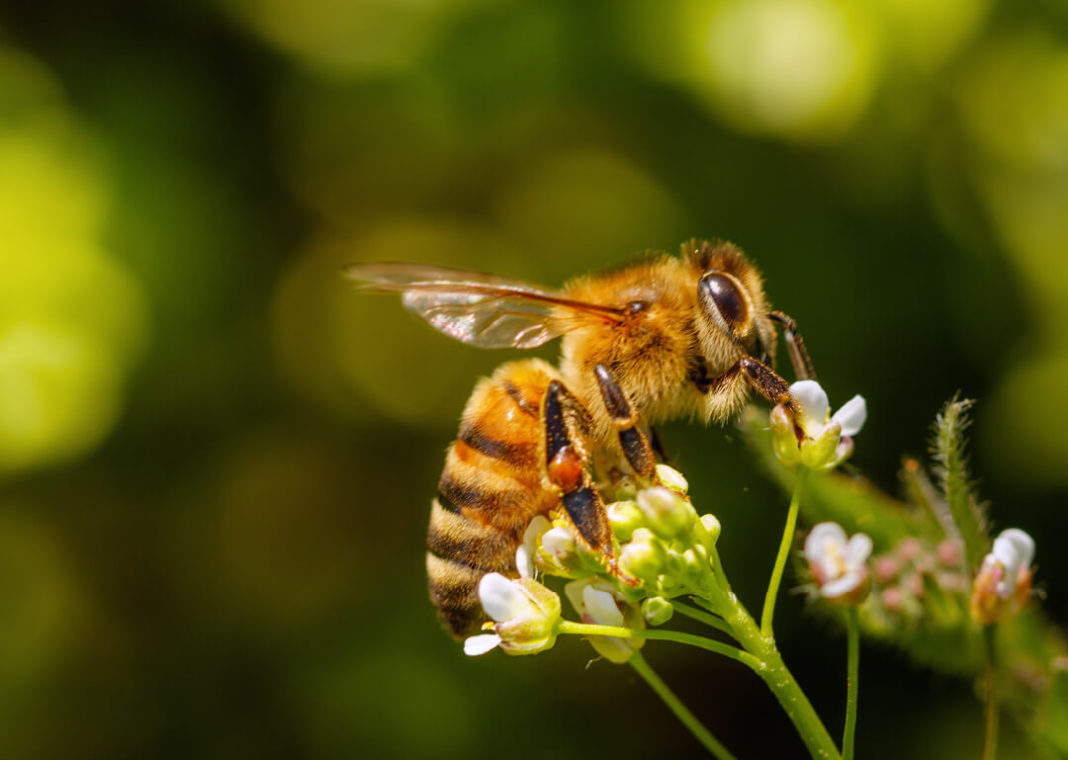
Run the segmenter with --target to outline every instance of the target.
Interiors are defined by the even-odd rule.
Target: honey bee
[[[376,263],[351,265],[345,272],[364,291],[401,294],[403,305],[445,334],[476,347],[530,349],[562,336],[561,358],[558,367],[538,359],[510,361],[478,382],[463,411],[457,439],[450,445],[431,510],[426,561],[430,596],[445,626],[458,638],[475,631],[484,619],[476,588],[482,576],[493,571],[516,577],[515,552],[532,517],[560,509],[609,571],[621,577],[604,503],[592,477],[593,461],[615,461],[645,481],[654,477],[655,461],[649,432],[655,423],[685,415],[723,424],[743,406],[750,391],[796,415],[797,407],[786,381],[773,370],[777,323],[782,325],[796,376],[812,377],[811,363],[791,318],[770,308],[758,269],[732,244],[690,241],[682,245],[679,258],[660,253],[611,272],[573,279],[557,292],[488,275],[412,264]]]

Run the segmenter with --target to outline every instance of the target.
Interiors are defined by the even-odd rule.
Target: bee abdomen
[[[515,553],[524,530],[535,515],[546,513],[559,501],[544,481],[541,402],[555,370],[543,362],[537,360],[505,364],[477,386],[464,411],[458,438],[449,449],[429,524],[427,565],[430,595],[444,623],[456,637],[471,633],[485,618],[477,594],[478,583],[484,575],[493,571],[516,577]]]
[[[449,510],[436,498],[433,503],[427,541],[427,566],[430,596],[443,622],[454,635],[460,637],[474,632],[484,617],[477,593],[477,586],[482,576],[491,572],[511,574],[514,569],[514,557],[518,542],[514,534],[503,532],[490,525],[482,525],[458,512]]]

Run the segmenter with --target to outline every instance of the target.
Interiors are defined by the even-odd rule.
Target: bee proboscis
[[[591,472],[594,459],[620,462],[642,479],[653,477],[655,461],[648,431],[656,422],[687,415],[723,424],[743,406],[751,389],[769,402],[797,412],[787,381],[773,371],[777,323],[783,326],[790,357],[798,378],[812,377],[811,364],[791,318],[769,308],[759,271],[734,245],[692,240],[682,245],[681,256],[654,255],[611,272],[577,278],[556,292],[484,274],[405,263],[354,264],[345,271],[364,291],[400,293],[404,306],[445,334],[473,346],[531,348],[562,337],[559,366],[536,359],[507,362],[477,384],[462,413],[458,436],[449,448],[429,519],[427,564],[430,595],[448,629],[458,637],[472,632],[485,619],[477,595],[478,580],[489,571],[516,576],[515,553],[530,519],[559,509],[568,516],[581,540],[602,557],[608,570],[619,575],[605,506]]]

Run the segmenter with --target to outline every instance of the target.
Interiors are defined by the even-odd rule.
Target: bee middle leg
[[[561,492],[561,502],[576,529],[589,546],[605,556],[611,569],[615,568],[613,538],[603,500],[593,485],[588,466],[588,458],[580,443],[573,439],[569,423],[579,410],[579,402],[560,381],[554,380],[549,384],[544,400],[543,417],[546,439],[546,471],[549,479]]]
[[[655,471],[655,460],[653,450],[649,442],[637,425],[637,415],[623,391],[605,365],[599,363],[595,369],[595,374],[606,409],[618,431],[619,441],[624,454],[631,467],[638,476],[644,478],[651,478]]]

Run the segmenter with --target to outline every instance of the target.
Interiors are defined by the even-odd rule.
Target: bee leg
[[[650,426],[649,431],[649,437],[651,446],[656,454],[664,464],[670,465],[670,459],[666,451],[666,448],[657,428]]]
[[[568,424],[568,408],[579,403],[558,380],[549,383],[544,402],[543,413],[546,441],[546,466],[549,479],[562,493],[561,501],[566,512],[582,538],[594,549],[602,553],[608,560],[611,568],[615,567],[612,535],[604,503],[599,494],[592,486],[592,480],[586,466],[587,459],[584,453],[572,440]]]
[[[789,414],[794,423],[794,429],[799,442],[803,439],[804,434],[798,421],[800,410],[786,380],[762,363],[751,357],[743,357],[736,366],[745,376],[754,390],[772,405],[782,405]],[[736,371],[734,367],[729,373]]]
[[[794,320],[784,313],[776,311],[768,314],[769,318],[782,325],[786,343],[795,374],[798,380],[815,379],[816,377],[809,355],[805,347],[802,337],[798,331]]]
[[[652,449],[648,441],[637,425],[637,416],[623,391],[604,364],[598,364],[595,369],[595,373],[606,409],[617,429],[621,447],[631,467],[639,477],[650,478],[655,470],[655,461]]]

